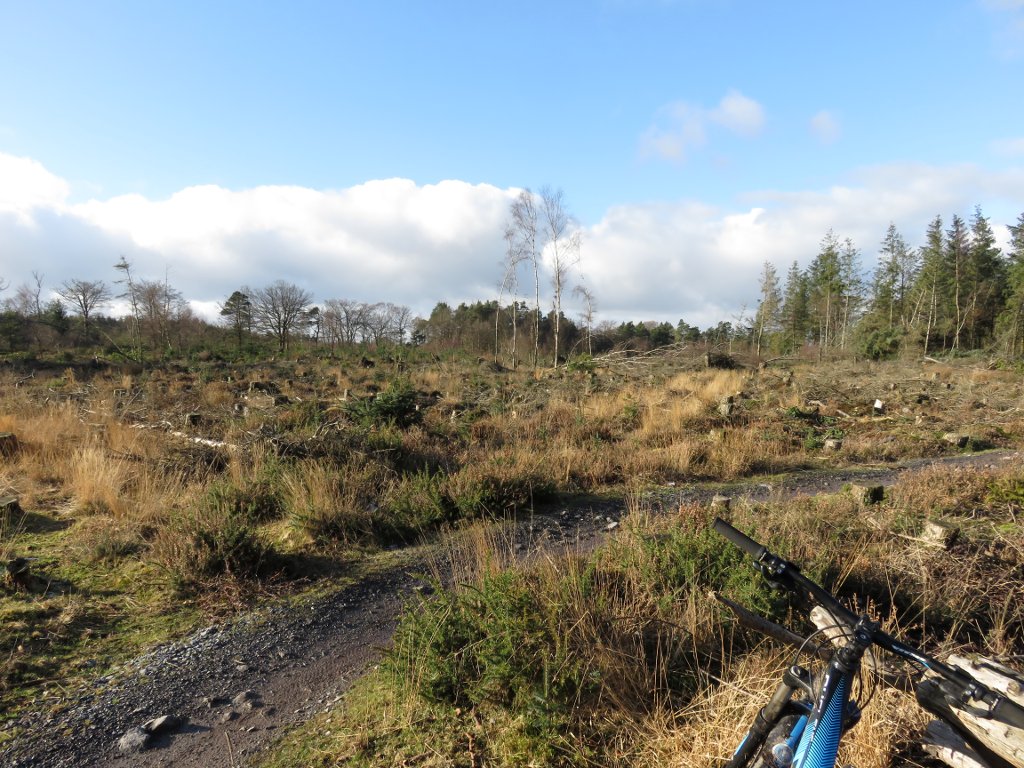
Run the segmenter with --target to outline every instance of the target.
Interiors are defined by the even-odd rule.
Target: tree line
[[[325,346],[332,352],[342,345],[366,345],[401,344],[410,341],[415,317],[408,307],[386,302],[371,303],[332,298],[317,306],[310,291],[280,279],[260,288],[242,287],[230,294],[219,307],[219,324],[213,324],[196,315],[180,291],[166,279],[140,278],[124,256],[113,266],[119,276],[110,283],[99,279],[70,278],[49,291],[44,291],[44,276],[33,271],[31,283],[21,285],[4,301],[0,317],[0,347],[9,352],[99,350],[133,361],[174,357],[224,345],[229,339],[236,352],[289,352],[298,343],[316,348]],[[128,312],[116,318],[103,314],[117,300]],[[0,280],[0,292],[10,287]]]
[[[926,355],[986,350],[1014,358],[1024,353],[1024,213],[1010,229],[1010,245],[1005,255],[999,247],[988,219],[977,206],[969,222],[954,213],[947,226],[939,214],[928,225],[922,246],[913,249],[892,223],[880,243],[877,266],[869,276],[861,270],[860,252],[853,242],[829,231],[822,240],[817,254],[804,270],[794,261],[782,286],[773,264],[763,265],[758,306],[746,329],[755,352],[787,353],[812,344],[821,358],[835,352],[850,352],[877,359],[894,356],[902,351],[916,351]]]
[[[756,309],[702,330],[685,322],[596,322],[596,297],[580,282],[573,290],[580,311],[572,319],[563,312],[563,302],[580,262],[581,242],[560,192],[545,188],[538,196],[525,189],[511,204],[505,235],[507,245],[497,299],[452,305],[440,301],[426,318],[416,318],[408,306],[334,298],[315,304],[311,292],[281,279],[261,288],[240,287],[222,301],[217,325],[198,317],[169,279],[141,278],[123,256],[115,266],[115,280],[70,278],[47,292],[40,273],[5,297],[0,315],[0,345],[8,351],[99,349],[133,360],[181,355],[212,347],[287,353],[297,345],[334,352],[345,346],[420,345],[436,350],[464,350],[508,365],[558,363],[574,355],[595,355],[616,349],[644,350],[681,343],[748,351],[761,358],[810,350],[822,358],[838,354],[883,358],[906,352],[928,355],[983,350],[1010,358],[1024,356],[1024,212],[1009,229],[1011,239],[1005,254],[999,247],[988,220],[977,207],[969,221],[953,214],[947,225],[939,214],[929,223],[921,247],[912,247],[892,223],[879,244],[877,267],[869,274],[862,269],[860,249],[849,239],[827,231],[806,268],[793,261],[783,280],[772,262],[763,263]],[[102,314],[117,300],[128,311],[117,319]],[[542,306],[542,279],[548,281],[550,305]],[[0,292],[11,288],[0,278]]]

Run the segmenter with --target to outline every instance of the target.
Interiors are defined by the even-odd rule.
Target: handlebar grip
[[[999,721],[1010,725],[1020,729],[1024,729],[1024,707],[1018,704],[1014,701],[1001,695],[992,712],[993,718]]]
[[[755,541],[731,525],[720,518],[716,518],[713,525],[716,532],[726,538],[734,545],[748,554],[756,561],[760,560],[763,555],[768,551],[766,547]]]

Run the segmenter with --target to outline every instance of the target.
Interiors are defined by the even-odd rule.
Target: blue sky
[[[756,303],[757,272],[767,258],[783,273],[792,261],[808,262],[828,227],[855,240],[869,269],[890,220],[916,245],[934,214],[969,216],[978,203],[999,233],[1024,210],[1024,0],[832,3],[707,0],[596,0],[592,2],[61,2],[0,0],[0,275],[15,286],[37,269],[51,286],[66,278],[114,279],[112,265],[122,253],[147,273],[168,279],[207,312],[239,285],[284,278],[310,287],[319,299],[391,300],[427,313],[434,302],[492,298],[500,278],[501,232],[509,201],[520,187],[560,186],[584,236],[580,279],[592,287],[604,319],[679,319],[709,325]]]

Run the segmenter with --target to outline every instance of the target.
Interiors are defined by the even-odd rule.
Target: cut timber
[[[985,718],[959,707],[952,707],[943,695],[936,677],[928,675],[916,688],[917,699],[925,708],[942,718],[974,746],[987,764],[993,768],[1008,766],[1015,768],[1024,768],[1024,730],[991,718]],[[983,658],[972,660],[954,655],[947,660],[950,665],[962,669],[980,682],[1024,707],[1024,677],[992,660]]]
[[[1009,668],[991,659],[980,657],[972,659],[953,654],[949,656],[948,661],[951,665],[967,671],[977,680],[992,689],[997,691],[1024,707],[1024,675],[1018,671]]]
[[[935,720],[928,725],[922,744],[924,751],[928,754],[953,768],[990,768],[989,764],[983,761],[980,756],[952,727],[942,720]]]

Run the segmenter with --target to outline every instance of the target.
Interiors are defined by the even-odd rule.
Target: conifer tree
[[[756,354],[760,358],[763,343],[778,331],[781,316],[782,302],[777,272],[773,264],[766,260],[763,266],[760,284],[761,295],[754,321],[754,330]]]
[[[783,351],[789,352],[798,349],[807,341],[809,322],[809,302],[807,278],[795,260],[788,271],[785,286],[781,313],[783,341]]]
[[[969,309],[966,320],[966,328],[970,347],[975,348],[989,342],[994,332],[997,314],[1005,303],[1006,289],[1006,263],[988,221],[982,214],[980,207],[976,207],[972,221],[968,260]]]
[[[1006,268],[1006,297],[1002,311],[998,319],[998,329],[1002,342],[1004,353],[1013,357],[1024,354],[1024,213],[1020,213],[1016,225],[1009,225],[1010,239],[1009,249],[1007,253],[1008,261]]]
[[[934,345],[936,336],[941,336],[947,324],[945,312],[946,305],[944,300],[949,282],[944,260],[945,240],[942,217],[937,215],[929,225],[926,236],[926,243],[920,251],[920,270],[913,288],[914,302],[912,326],[920,331],[922,337],[924,354],[928,355]]]

